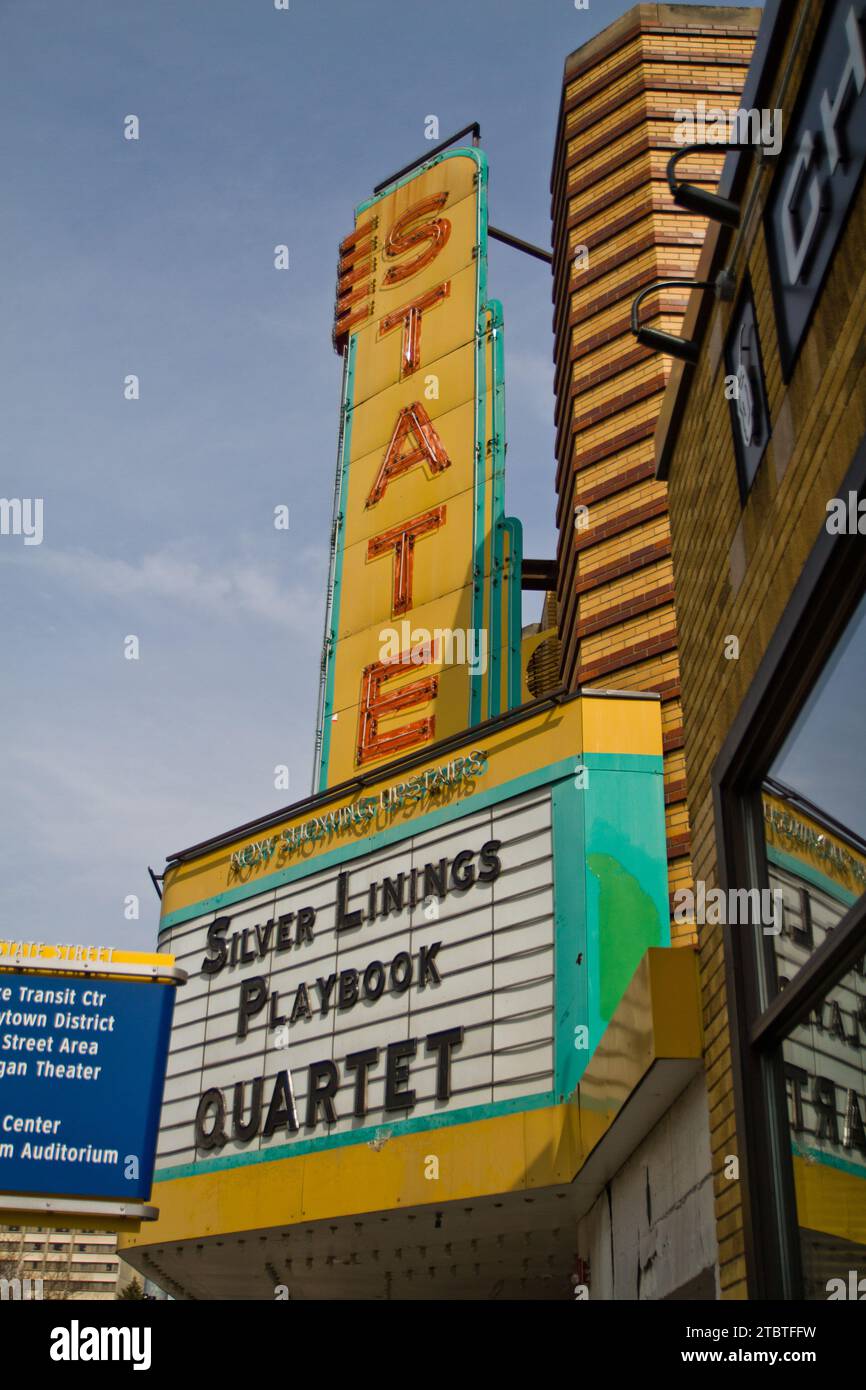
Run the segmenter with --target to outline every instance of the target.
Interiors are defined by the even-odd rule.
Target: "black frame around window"
[[[862,896],[781,994],[772,993],[772,938],[729,926],[724,929],[727,989],[749,1298],[798,1299],[804,1296],[781,1046],[792,1027],[805,1020],[836,980],[854,965],[866,948],[866,897]],[[769,882],[764,846],[761,784],[866,590],[866,536],[830,536],[823,527],[713,768],[713,790],[720,887],[766,887]],[[866,492],[866,439],[838,490],[839,496]]]
[[[751,345],[747,350],[751,358],[746,378],[754,393],[754,407],[760,430],[758,440],[747,446],[742,438],[738,412],[738,401],[734,398],[728,400],[733,444],[736,460],[741,503],[745,506],[761,465],[765,458],[772,428],[761,344],[761,338],[750,275],[747,271],[744,275],[723,350],[726,376],[737,376],[737,368],[742,360],[738,338],[745,327],[751,330]]]

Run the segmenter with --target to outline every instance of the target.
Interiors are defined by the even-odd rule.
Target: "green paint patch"
[[[600,1013],[603,1020],[608,1021],[624,993],[645,951],[650,947],[662,944],[662,924],[655,902],[636,877],[611,855],[604,853],[590,853],[587,858],[587,866],[599,884]]]

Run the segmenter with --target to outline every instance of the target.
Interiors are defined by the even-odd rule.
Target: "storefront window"
[[[820,1001],[806,1021],[792,1029],[782,1046],[799,1233],[804,1297],[817,1299],[862,1297],[866,1292],[866,1281],[860,1293],[852,1293],[852,1286],[866,1279],[866,962],[862,958]]]
[[[767,1055],[783,1089],[788,1132],[782,1142],[790,1147],[795,1230],[790,1235],[798,1250],[802,1293],[807,1299],[860,1298],[866,1295],[866,933],[858,927],[845,965],[827,968],[819,985],[811,986],[803,974],[819,952],[824,959],[833,934],[866,893],[866,741],[863,736],[863,692],[866,687],[866,598],[858,606],[763,781],[761,789],[764,846],[773,911],[770,920],[763,920],[757,961],[763,965],[762,995],[765,1009],[782,993],[792,1008],[783,1036]]]
[[[866,598],[861,603],[775,761],[763,786],[764,835],[769,881],[775,914],[762,925],[775,947],[775,971],[769,971],[769,993],[786,986],[826,939],[829,933],[866,890],[866,743],[863,712],[866,686]]]

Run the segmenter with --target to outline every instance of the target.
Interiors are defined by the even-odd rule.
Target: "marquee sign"
[[[345,357],[341,435],[323,671],[322,713],[317,738],[318,786],[325,787],[471,726],[520,703],[520,527],[504,515],[504,397],[501,307],[487,298],[487,166],[483,153],[471,147],[444,152],[357,209],[355,229],[342,245],[333,343]]]
[[[669,943],[660,728],[657,701],[584,696],[494,728],[450,756],[486,771],[471,793],[452,802],[445,787],[380,829],[323,841],[304,862],[264,866],[245,883],[214,894],[236,849],[229,843],[180,861],[166,876],[162,940],[190,976],[174,1020],[157,1160],[157,1179],[185,1178],[224,1166],[278,1159],[340,1145],[381,1142],[394,1134],[562,1103],[570,1097],[645,949]],[[427,769],[420,760],[411,777],[422,786]]]
[[[442,792],[444,788],[471,792],[476,778],[486,771],[486,753],[473,750],[466,756],[460,756],[439,767],[433,767],[380,790],[377,796],[364,796],[355,801],[282,828],[277,834],[269,834],[232,852],[229,862],[229,876],[242,878],[257,867],[285,863],[290,857],[334,836],[360,828],[372,832],[379,828],[383,819],[387,823],[397,811],[423,805],[425,800]]]

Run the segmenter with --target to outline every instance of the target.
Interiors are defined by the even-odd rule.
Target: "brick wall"
[[[637,6],[567,59],[552,178],[556,379],[558,575],[562,681],[572,688],[585,685],[658,691],[662,698],[670,892],[691,882],[689,826],[671,550],[666,485],[655,480],[653,437],[671,361],[638,345],[629,328],[631,302],[643,287],[661,278],[693,276],[705,235],[706,221],[673,205],[665,177],[667,161],[676,148],[674,112],[703,100],[710,106],[737,108],[760,16],[758,9],[645,4]],[[689,291],[671,288],[649,296],[642,305],[642,319],[669,332],[678,333]],[[714,188],[722,156],[702,155],[688,161],[689,179]],[[674,940],[683,944],[697,939],[689,926],[673,926]],[[587,247],[588,265],[575,260],[578,247]]]
[[[722,348],[733,305],[715,304],[669,466],[669,499],[673,546],[694,876],[712,886],[718,885],[718,861],[711,786],[711,771],[826,517],[826,503],[838,490],[866,428],[866,258],[866,194],[862,183],[790,382],[783,383],[761,213],[772,182],[770,170],[761,173],[758,197],[735,262],[739,280],[747,267],[752,283],[768,393],[772,435],[744,507],[738,489],[729,407],[724,395]],[[747,1296],[740,1184],[725,1176],[726,1159],[737,1150],[722,927],[705,925],[698,935],[722,1297]],[[802,46],[795,58],[784,114],[791,114],[821,7],[811,5]],[[725,637],[739,638],[739,659],[724,659]],[[739,201],[746,206],[752,183]],[[779,53],[779,71],[788,58]]]

